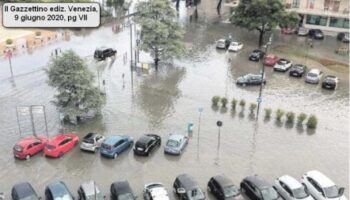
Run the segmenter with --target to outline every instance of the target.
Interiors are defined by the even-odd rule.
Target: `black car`
[[[108,57],[116,56],[114,55],[118,52],[117,51],[111,48],[102,47],[97,49],[96,49],[94,53],[94,57],[95,59],[100,61],[106,59]]]
[[[45,199],[48,200],[63,199],[70,200],[74,200],[74,197],[67,187],[64,182],[60,181],[55,181],[51,183],[45,188]]]
[[[263,58],[264,58],[265,54],[262,50],[257,49],[255,50],[250,54],[249,59],[250,61],[254,61],[258,62],[259,61]]]
[[[174,182],[173,187],[174,192],[177,194],[180,200],[191,200],[189,199],[203,200],[206,198],[205,195],[198,184],[197,183],[190,175],[186,174],[181,174],[177,176]]]
[[[222,200],[233,199],[239,196],[240,195],[240,191],[238,187],[234,185],[232,181],[228,178],[222,175],[218,175],[213,177],[209,180],[207,188],[209,192],[211,192],[218,200]]]
[[[240,77],[239,76],[236,82],[237,85],[243,85],[241,86],[252,85],[261,85],[261,83],[266,84],[266,81],[264,77],[264,80],[260,74],[248,74]]]
[[[338,33],[337,36],[337,40],[341,41],[342,42],[349,43],[349,33],[347,32],[340,32],[342,33]]]
[[[26,182],[21,182],[23,183],[19,183],[13,186],[12,189],[11,194],[12,200],[29,200],[27,199],[34,200],[38,200],[40,199],[33,188],[32,187],[30,183]]]
[[[133,150],[135,154],[139,155],[143,155],[147,156],[158,147],[161,145],[161,137],[157,135],[153,134],[145,134],[139,138],[135,144],[134,148]]]
[[[113,200],[135,200],[136,198],[136,196],[134,196],[133,192],[128,182],[129,181],[119,181],[111,184],[110,193],[110,199]]]
[[[240,185],[242,193],[252,200],[281,200],[281,198],[277,192],[270,183],[269,183],[260,177],[256,175],[252,176],[249,176],[243,179]]]
[[[336,88],[338,84],[339,79],[335,76],[327,75],[323,81],[322,84],[322,88],[327,89],[333,90],[336,89]]]
[[[295,77],[301,77],[306,73],[307,69],[308,68],[304,65],[300,64],[294,64],[291,68],[289,72],[289,75]]]
[[[309,36],[312,38],[316,39],[320,39],[320,40],[324,39],[324,35],[322,31],[319,29],[310,29],[309,32]]]

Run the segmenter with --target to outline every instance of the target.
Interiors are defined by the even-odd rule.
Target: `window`
[[[35,146],[40,145],[42,143],[40,142],[36,142],[32,145]]]
[[[349,26],[349,19],[343,18],[339,18],[331,17],[330,19],[330,23],[329,25],[330,27],[343,28],[347,28],[348,30]]]
[[[299,8],[300,4],[300,0],[293,0],[292,5],[293,8]]]
[[[31,144],[26,148],[29,149],[33,147],[33,144]]]
[[[311,15],[307,15],[306,23],[309,24],[322,26],[326,26],[327,24],[327,17],[325,16]]]

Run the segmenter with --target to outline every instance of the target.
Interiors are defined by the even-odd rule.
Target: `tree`
[[[175,56],[179,55],[183,52],[184,48],[183,39],[184,31],[177,21],[175,21],[176,15],[175,11],[172,7],[170,1],[166,0],[150,0],[148,1],[143,1],[137,4],[136,8],[137,10],[137,14],[135,18],[136,23],[140,24],[141,28],[141,38],[140,49],[148,52],[152,52],[154,57],[154,61],[157,71],[158,65],[160,53]]]
[[[235,25],[251,30],[255,29],[259,31],[259,47],[261,47],[263,42],[263,37],[265,33],[274,29],[278,25],[286,26],[291,27],[296,27],[299,21],[299,17],[297,13],[293,12],[289,12],[285,11],[283,3],[279,0],[241,0],[238,6],[234,10],[231,16],[230,21]]]
[[[62,55],[52,59],[47,72],[49,78],[48,83],[51,86],[57,89],[58,94],[54,95],[55,99],[53,102],[57,107],[57,108],[65,117],[65,119],[72,121],[79,121],[81,117],[86,116],[92,112],[96,113],[100,112],[101,108],[105,103],[105,97],[97,87],[93,85],[94,77],[93,73],[87,69],[85,62],[73,51],[71,50],[62,53]]]

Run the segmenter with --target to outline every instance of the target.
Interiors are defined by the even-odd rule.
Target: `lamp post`
[[[9,61],[9,65],[11,74],[11,78],[13,79],[13,75],[12,64],[11,60],[13,55],[12,52],[11,48],[10,50],[9,48],[6,53],[7,58],[8,56]]]
[[[257,109],[257,115],[256,119],[258,119],[260,107],[260,105],[262,101],[262,92],[264,81],[265,71],[265,67],[264,63],[262,63],[261,78],[261,82],[260,86],[259,95],[257,99],[258,104]],[[269,40],[267,44],[265,46],[265,53],[264,51],[265,55],[266,55],[268,51],[268,47],[272,44],[273,34],[271,34],[269,38]]]

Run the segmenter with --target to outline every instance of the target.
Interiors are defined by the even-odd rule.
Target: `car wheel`
[[[117,154],[116,152],[113,157],[115,159],[116,159],[118,155]]]
[[[28,153],[28,156],[27,154],[25,158],[27,159],[25,160],[30,160],[30,156],[31,157]]]

